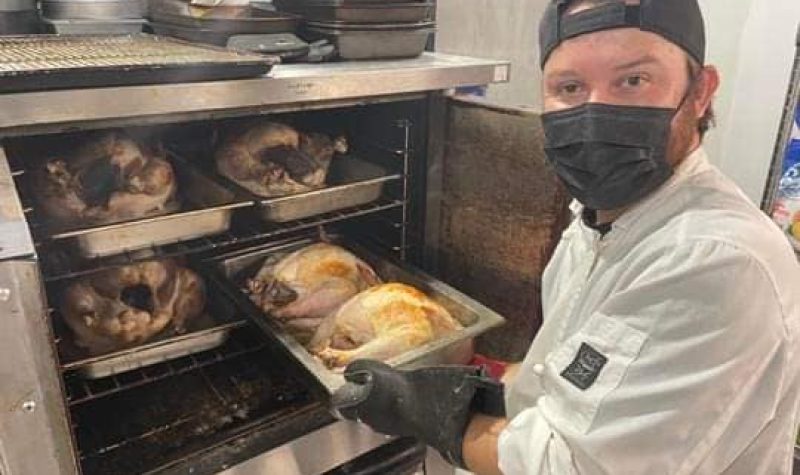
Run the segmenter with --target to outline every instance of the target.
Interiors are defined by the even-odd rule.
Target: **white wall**
[[[776,138],[794,55],[794,40],[800,18],[800,0],[700,0],[708,27],[709,63],[718,66],[724,79],[715,104],[719,127],[708,135],[707,147],[712,160],[737,182],[756,203],[760,202]],[[492,101],[505,105],[541,108],[540,76],[538,63],[538,22],[547,0],[438,0],[438,20],[437,49],[444,52],[512,60],[512,81],[508,84],[491,86],[488,96]]]

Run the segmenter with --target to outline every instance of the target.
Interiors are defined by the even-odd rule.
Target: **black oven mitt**
[[[453,465],[464,468],[462,449],[464,435],[472,414],[481,413],[496,417],[505,417],[505,409],[502,383],[488,377],[483,369],[470,366],[439,366],[407,371],[397,370],[381,362],[370,360],[360,360],[352,363],[345,369],[344,376],[347,383],[333,395],[332,406],[344,418],[363,422],[378,432],[390,435],[415,437],[438,451]]]

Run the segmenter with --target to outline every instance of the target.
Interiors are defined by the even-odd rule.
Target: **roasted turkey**
[[[241,133],[232,135],[216,150],[216,165],[219,173],[255,194],[264,197],[272,197],[300,193],[324,187],[330,163],[336,153],[347,153],[347,141],[342,137],[332,139],[326,135],[317,133],[302,133],[287,125],[273,122],[265,122],[250,127]]]
[[[76,345],[96,355],[144,343],[166,328],[171,327],[177,332],[183,332],[187,322],[201,314],[205,305],[205,290],[203,281],[196,273],[170,260],[146,262],[124,266],[92,274],[71,283],[64,292],[60,308],[65,321],[74,334]]]
[[[442,306],[414,287],[399,283],[388,283],[370,288],[351,298],[330,318],[321,325],[310,346],[311,350],[330,368],[342,367],[357,359],[365,358],[387,360],[461,329],[462,325]]]
[[[61,223],[78,224],[105,223],[165,213],[175,206],[174,199],[177,187],[174,172],[169,162],[145,150],[134,141],[120,132],[108,132],[57,158],[48,159],[35,173],[36,198],[49,218]]]
[[[343,303],[361,291],[380,282],[374,271],[364,262],[345,249],[328,243],[316,243],[276,259],[267,259],[255,277],[248,280],[247,285],[252,301],[302,343],[307,344],[323,320],[336,312]]]

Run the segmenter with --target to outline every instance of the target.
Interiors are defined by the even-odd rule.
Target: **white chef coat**
[[[697,149],[665,185],[621,216],[604,237],[577,218],[567,229],[543,278],[543,307],[544,323],[507,394],[509,424],[498,440],[500,467],[506,475],[631,474],[789,474],[797,423],[800,368],[798,333],[800,326],[800,267],[783,234]],[[580,205],[572,208],[580,216]]]

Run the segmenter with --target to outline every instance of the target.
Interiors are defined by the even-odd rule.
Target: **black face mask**
[[[672,120],[685,101],[685,96],[678,109],[623,106],[590,103],[571,109],[543,114],[542,118],[546,138],[545,153],[573,197],[589,208],[597,210],[612,210],[631,205],[649,194],[669,179],[674,171],[666,159]]]

